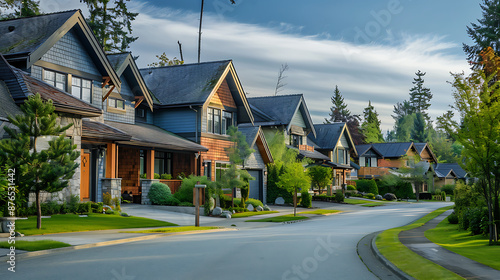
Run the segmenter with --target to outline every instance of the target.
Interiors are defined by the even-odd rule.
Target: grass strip
[[[207,226],[203,227],[189,226],[183,226],[179,227],[173,227],[161,228],[144,230],[134,231],[123,231],[121,232],[128,233],[167,233],[182,232],[193,231],[206,230],[219,229],[222,227],[211,227]]]
[[[36,229],[36,216],[29,217],[27,220],[16,220],[15,224],[16,230],[28,236],[31,235],[38,235],[58,233],[87,231],[117,229],[154,227],[177,226],[176,224],[140,217],[125,217],[117,215],[95,214],[89,214],[88,217],[80,217],[74,214],[54,215],[50,218],[42,219],[42,229]]]
[[[409,230],[423,225],[430,220],[438,216],[444,212],[452,208],[454,206],[448,206],[434,211],[419,219],[411,224],[405,226],[387,230],[379,234],[376,239],[376,245],[381,254],[400,269],[409,275],[417,279],[463,279],[463,278],[452,272],[420,256],[409,249],[401,243],[398,236],[401,231]]]
[[[262,215],[275,213],[279,213],[279,211],[265,211],[255,212],[251,211],[253,212],[246,212],[236,213],[231,216],[233,218],[241,218],[254,216],[258,215]]]
[[[489,246],[489,241],[487,236],[479,235],[471,235],[469,231],[459,230],[457,224],[449,224],[448,220],[446,219],[439,223],[437,227],[426,231],[425,236],[433,242],[451,251],[498,270],[500,270],[500,246]]]
[[[345,203],[352,204],[361,204],[372,203],[374,202],[369,200],[357,199],[345,198],[344,201]]]
[[[70,247],[71,245],[66,243],[57,241],[49,240],[27,241],[17,240],[14,244],[8,244],[8,241],[0,242],[0,248],[9,248],[13,246],[17,249],[15,250],[35,251],[51,249],[66,247]]]
[[[333,210],[321,209],[317,209],[319,210],[307,211],[297,213],[299,214],[308,214],[325,215],[329,215],[341,212],[343,211],[337,210]]]
[[[301,216],[299,215],[295,216],[292,214],[288,214],[290,215],[285,215],[274,217],[267,218],[254,220],[248,220],[244,222],[285,222],[299,220],[308,219],[308,217]]]
[[[386,204],[382,202],[373,202],[371,203],[362,204],[359,206],[366,207],[373,207],[382,206]]]

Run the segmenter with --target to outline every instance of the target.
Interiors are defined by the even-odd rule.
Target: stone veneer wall
[[[103,178],[101,179],[102,183],[102,190],[103,194],[108,193],[110,193],[112,199],[116,198],[120,199],[121,197],[121,178]]]
[[[150,205],[151,203],[148,197],[148,194],[152,184],[161,181],[158,179],[142,179],[140,180],[141,184],[142,193],[141,200],[141,204],[143,204]]]

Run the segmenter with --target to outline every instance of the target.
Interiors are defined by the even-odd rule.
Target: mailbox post
[[[195,191],[195,226],[198,227],[200,226],[199,217],[200,219],[200,202],[201,190],[206,188],[206,185],[201,185],[199,181],[196,183],[194,191]]]

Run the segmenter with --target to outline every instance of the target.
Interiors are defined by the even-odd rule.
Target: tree
[[[406,115],[397,120],[396,120],[394,129],[395,131],[396,142],[407,142],[411,141],[411,132],[413,128],[415,120],[415,114],[409,114],[411,115]]]
[[[331,98],[332,105],[330,109],[329,118],[325,118],[324,124],[327,124],[337,122],[345,122],[347,125],[354,143],[356,145],[364,143],[364,136],[361,132],[359,123],[360,119],[360,115],[352,115],[350,111],[347,108],[347,104],[345,104],[344,99],[340,92],[336,84],[334,94]]]
[[[138,37],[131,36],[132,32],[131,24],[135,19],[139,13],[133,13],[128,10],[126,2],[130,0],[114,0],[110,6],[110,0],[79,0],[86,4],[89,9],[90,16],[87,20],[89,25],[92,29],[98,41],[101,45],[106,53],[123,52],[127,50],[132,42],[134,42]]]
[[[280,179],[278,183],[277,182],[278,187],[282,188],[290,192],[294,192],[294,216],[296,216],[297,197],[297,193],[298,189],[304,190],[308,190],[310,186],[311,182],[310,178],[304,170],[304,168],[300,162],[296,162],[287,166],[283,174],[279,176]]]
[[[148,64],[148,67],[162,67],[167,66],[180,65],[184,64],[184,61],[177,59],[177,57],[174,57],[171,61],[166,55],[164,51],[162,55],[156,55],[157,59],[158,57],[159,62],[154,62],[150,64]]]
[[[25,193],[34,192],[36,196],[37,220],[37,228],[41,229],[41,212],[40,193],[43,191],[51,193],[60,191],[68,186],[68,182],[72,177],[79,164],[75,162],[81,153],[75,151],[77,145],[72,145],[70,139],[66,139],[65,132],[72,124],[61,127],[56,124],[57,115],[53,112],[55,108],[51,100],[44,102],[38,94],[31,97],[20,107],[24,114],[13,117],[9,115],[9,121],[19,129],[15,130],[5,126],[5,130],[11,138],[0,141],[0,159],[9,168],[16,168],[16,174],[20,173],[16,180],[19,187]],[[49,142],[49,149],[38,151],[37,142],[42,135],[60,135],[53,140]]]
[[[401,174],[400,178],[403,180],[412,184],[415,190],[416,197],[418,203],[419,200],[419,195],[422,188],[423,184],[427,182],[429,178],[427,172],[429,168],[429,163],[421,161],[418,156],[412,157],[414,158],[409,158],[410,166],[402,167],[397,170]]]
[[[332,184],[333,176],[332,169],[327,167],[319,166],[313,166],[308,168],[308,174],[311,179],[313,185],[315,186],[319,189],[320,193],[322,189],[326,189],[328,186]]]
[[[411,141],[420,143],[427,142],[428,138],[428,130],[427,132],[424,116],[421,112],[415,114],[415,116],[413,126],[411,132]]]
[[[282,64],[278,74],[277,84],[276,85],[275,92],[275,96],[281,91],[284,86],[286,86],[286,83],[283,83],[283,80],[288,77],[286,76],[284,76],[284,72],[288,70],[289,68],[288,64],[287,63],[283,64]]]
[[[381,122],[378,118],[378,114],[375,109],[371,104],[371,101],[369,101],[368,107],[365,108],[363,112],[364,116],[364,120],[361,126],[362,132],[365,137],[365,143],[380,143],[384,142],[384,141],[380,127]]]
[[[12,18],[25,17],[34,16],[40,14],[39,5],[39,1],[29,0],[0,0],[0,8],[8,10],[12,10],[12,13],[6,14],[1,16],[2,19],[8,19]]]
[[[453,111],[449,111],[438,119],[439,126],[462,145],[462,165],[469,175],[479,179],[477,183],[485,199],[488,208],[489,230],[489,239],[490,245],[498,241],[497,229],[500,216],[499,198],[500,192],[500,88],[500,82],[496,81],[490,85],[493,75],[486,77],[483,71],[477,70],[467,77],[462,74],[453,74],[454,79],[452,84],[454,89],[453,95],[454,99]],[[454,119],[455,112],[459,114],[460,122]]]
[[[472,40],[474,44],[470,45],[463,43],[463,49],[467,56],[467,59],[473,64],[473,68],[480,69],[475,63],[481,61],[481,57],[477,55],[486,48],[491,47],[497,54],[500,50],[500,34],[497,29],[500,25],[500,2],[491,0],[483,0],[483,3],[479,5],[483,11],[482,13],[483,17],[478,19],[478,23],[471,23],[471,26],[467,26],[467,33]]]
[[[423,77],[426,73],[419,70],[415,73],[417,77],[416,79],[415,77],[413,82],[414,86],[410,90],[410,103],[413,112],[420,113],[425,117],[425,120],[429,121],[430,117],[427,113],[427,111],[430,106],[430,101],[433,97],[429,88],[424,87],[424,81]]]

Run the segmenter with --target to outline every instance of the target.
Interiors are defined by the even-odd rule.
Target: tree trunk
[[[297,189],[295,186],[294,195],[294,217],[296,216],[296,212],[297,200]]]
[[[42,215],[41,211],[40,194],[40,190],[36,190],[35,195],[36,193],[36,199],[37,217],[37,229],[41,229],[41,217]]]

